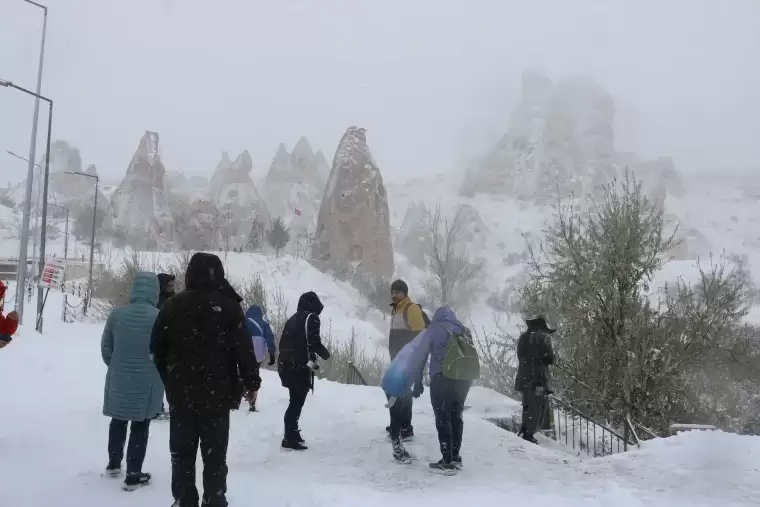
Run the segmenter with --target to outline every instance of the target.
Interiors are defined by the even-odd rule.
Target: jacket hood
[[[262,320],[263,315],[263,311],[261,307],[257,305],[252,305],[246,312],[245,317],[251,319],[258,320]]]
[[[185,277],[185,287],[189,290],[215,290],[223,293],[240,303],[242,299],[225,278],[224,270],[221,259],[216,255],[200,252],[193,255],[188,265]]]
[[[148,304],[152,306],[156,306],[159,299],[159,282],[157,277],[154,273],[146,272],[138,272],[135,276],[133,282],[130,300],[130,303],[139,303]]]
[[[312,291],[302,294],[299,300],[297,308],[298,311],[307,311],[313,313],[320,314],[324,307],[316,293]]]
[[[437,324],[442,324],[451,332],[457,332],[461,333],[465,331],[465,326],[459,321],[451,308],[447,306],[442,306],[437,309],[431,320],[429,328]]]
[[[176,279],[175,275],[165,273],[161,273],[157,275],[157,276],[160,286],[160,290],[163,292],[168,284]]]
[[[545,317],[541,316],[537,316],[537,317],[525,320],[529,332],[530,331],[542,331],[551,334],[557,330],[549,327]]]

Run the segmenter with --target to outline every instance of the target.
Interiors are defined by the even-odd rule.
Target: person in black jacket
[[[289,389],[289,405],[284,416],[285,433],[282,442],[282,448],[298,450],[307,449],[300,434],[298,423],[309,389],[313,387],[314,372],[318,370],[317,355],[326,361],[331,356],[320,340],[320,315],[323,306],[315,292],[306,292],[300,297],[296,313],[289,318],[283,329],[279,346],[278,372],[283,386]]]
[[[168,299],[175,295],[175,281],[176,277],[174,275],[166,273],[161,273],[157,275],[160,287],[159,296],[157,307],[160,310]],[[155,418],[158,420],[167,420],[170,418],[170,414],[165,405],[162,401],[161,413]]]
[[[239,297],[225,279],[221,260],[216,255],[197,253],[190,259],[185,278],[186,290],[167,300],[156,319],[151,338],[151,354],[164,384],[171,412],[169,441],[172,466],[172,491],[176,507],[197,507],[199,498],[195,483],[195,465],[199,442],[204,465],[203,478],[203,506],[226,507],[227,450],[229,435],[230,410],[241,400],[240,378],[248,399],[253,399],[260,386],[259,365],[254,355],[252,342],[246,327]]]
[[[160,289],[159,296],[159,300],[157,306],[160,310],[166,301],[170,298],[175,295],[175,275],[165,273],[161,273],[157,275],[159,281]]]
[[[557,330],[548,327],[545,317],[539,316],[526,320],[527,330],[519,336],[517,345],[518,369],[515,381],[515,389],[522,393],[522,421],[520,434],[522,438],[533,443],[537,443],[534,436],[546,411],[547,397],[550,393],[549,386],[548,366],[554,363],[555,358],[550,339],[550,335]]]

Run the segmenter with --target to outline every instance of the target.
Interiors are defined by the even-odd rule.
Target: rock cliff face
[[[655,199],[664,201],[663,187],[677,191],[680,185],[675,167],[666,158],[646,163],[615,151],[614,121],[615,109],[613,97],[591,80],[583,78],[562,79],[555,82],[539,72],[527,71],[523,76],[521,100],[513,112],[509,130],[491,151],[477,164],[468,170],[460,192],[469,196],[479,193],[511,195],[520,199],[547,202],[557,197],[581,196],[587,193],[598,194],[602,186],[615,177],[620,177],[627,167],[649,188],[658,190]],[[651,171],[652,166],[659,166],[663,171]]]
[[[213,174],[209,183],[209,192],[212,199],[216,199],[220,193],[228,177],[228,173],[232,167],[232,161],[229,156],[228,152],[224,151],[220,160]]]
[[[125,243],[139,247],[150,248],[168,248],[173,240],[175,233],[173,218],[168,206],[164,181],[165,169],[160,157],[159,138],[158,133],[146,131],[128,167],[126,175],[113,195],[111,208],[114,230],[118,239]]]
[[[394,243],[394,247],[396,251],[402,254],[414,265],[420,269],[426,269],[427,264],[425,254],[429,250],[430,244],[429,219],[429,212],[425,205],[421,203],[410,205],[405,214],[401,225],[396,236]]]
[[[324,154],[320,149],[315,153],[316,165],[318,174],[319,174],[325,183],[329,177],[331,167],[328,162]]]
[[[292,153],[288,153],[284,143],[279,146],[266,177],[266,191],[267,201],[272,215],[281,217],[291,232],[291,237],[295,237],[300,234],[311,234],[315,229],[320,200],[324,191],[324,180],[319,172],[318,161],[307,139],[303,136],[295,146]]]
[[[350,266],[374,277],[390,279],[394,271],[394,262],[391,241],[387,196],[379,169],[373,159],[367,144],[365,128],[349,127],[338,146],[319,212],[313,259],[327,268],[344,269]]]

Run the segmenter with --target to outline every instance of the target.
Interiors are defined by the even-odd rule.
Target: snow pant
[[[389,410],[390,414],[390,436],[393,441],[400,436],[402,430],[409,428],[411,431],[412,427],[412,418],[413,398],[411,395],[403,398],[397,398],[393,406],[391,406]]]
[[[180,507],[197,507],[199,496],[196,486],[196,459],[199,443],[204,466],[203,473],[203,506],[227,507],[226,493],[227,489],[226,479],[228,471],[226,460],[229,436],[230,420],[230,411],[211,412],[199,414],[191,411],[179,411],[170,406],[170,428],[169,443],[171,455],[172,473],[171,487],[173,496]]]
[[[284,415],[284,438],[289,439],[294,438],[299,431],[298,422],[309,391],[311,387],[312,377],[312,371],[308,368],[304,367],[298,368],[293,368],[291,364],[281,362],[278,368],[280,378],[284,387],[288,388],[289,392],[289,404]]]
[[[450,379],[439,373],[431,379],[430,390],[431,403],[434,411],[436,427],[442,456],[445,462],[451,462],[453,457],[459,455],[461,450],[463,431],[463,415],[465,401],[472,385],[472,381]]]
[[[150,419],[143,421],[132,421],[130,427],[129,436],[129,440],[127,448],[127,466],[126,470],[127,474],[136,474],[142,472],[142,467],[146,453],[149,434]],[[114,466],[122,462],[124,455],[124,448],[127,438],[127,430],[130,422],[125,420],[111,419],[109,430],[108,452],[109,456],[109,464]]]
[[[537,394],[535,389],[522,390],[522,416],[521,431],[527,437],[533,437],[534,433],[543,427],[546,423],[545,419],[548,415],[548,397],[544,394]]]

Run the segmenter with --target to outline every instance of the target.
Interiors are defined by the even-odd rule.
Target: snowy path
[[[384,428],[388,419],[380,389],[318,382],[315,395],[308,398],[301,424],[310,449],[304,453],[284,452],[278,449],[287,394],[275,375],[265,371],[257,414],[233,413],[229,457],[229,499],[232,506],[435,505],[466,505],[476,501],[496,505],[621,506],[732,506],[760,504],[760,439],[718,434],[691,434],[655,443],[643,450],[607,458],[580,460],[554,450],[533,446],[467,412],[463,454],[465,469],[452,478],[429,472],[426,463],[439,457],[427,392],[415,406],[416,441],[408,449],[420,459],[409,467],[393,463]],[[26,329],[0,357],[0,506],[170,506],[168,423],[153,422],[145,470],[154,474],[153,485],[131,494],[120,491],[120,482],[100,477],[105,464],[108,420],[101,415],[104,369],[99,356],[99,326],[78,324],[64,326],[50,318],[44,338]],[[705,445],[711,454],[701,454]]]

